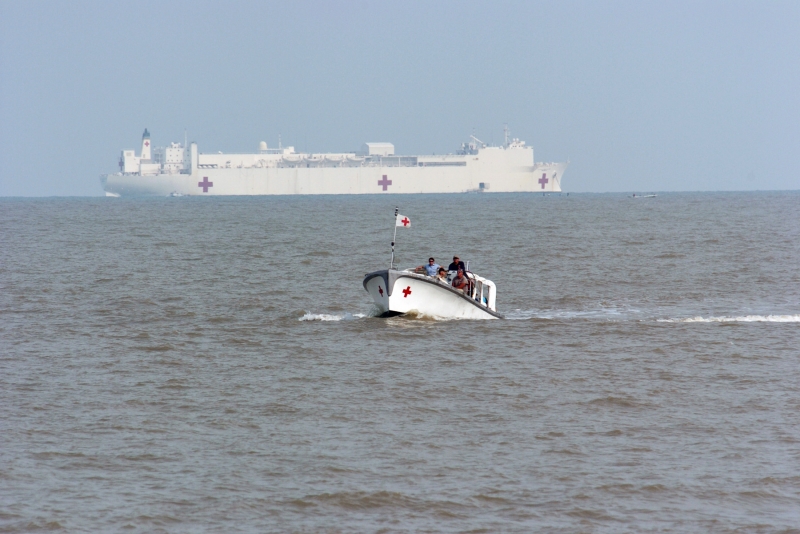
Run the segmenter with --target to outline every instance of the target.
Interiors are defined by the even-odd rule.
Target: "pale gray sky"
[[[275,145],[278,137],[302,150],[355,151],[364,141],[389,141],[405,154],[453,152],[474,131],[483,141],[501,143],[503,123],[534,147],[537,161],[572,160],[562,182],[565,192],[800,189],[800,2],[519,1],[397,2],[200,2],[196,1],[72,2],[0,0],[0,195],[100,195],[99,174],[116,171],[120,149],[138,147],[143,129],[148,127],[156,145],[183,140],[185,128],[203,152],[255,151],[261,139]]]

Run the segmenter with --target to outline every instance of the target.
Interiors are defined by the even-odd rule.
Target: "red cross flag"
[[[411,222],[409,218],[403,215],[398,214],[396,217],[396,226],[401,227],[410,227]]]

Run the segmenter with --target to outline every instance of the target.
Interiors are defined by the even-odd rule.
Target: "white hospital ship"
[[[232,154],[214,153],[210,154],[200,153],[196,143],[185,145],[173,143],[166,147],[151,148],[150,134],[145,128],[139,155],[133,150],[123,150],[119,161],[120,173],[101,175],[100,181],[107,196],[259,195],[429,193],[498,192],[561,192],[561,180],[568,163],[535,163],[533,149],[518,139],[509,138],[507,128],[504,146],[488,146],[473,136],[456,154],[415,156],[395,155],[392,143],[365,143],[357,153],[298,153],[291,147],[268,148],[262,141],[257,152]]]

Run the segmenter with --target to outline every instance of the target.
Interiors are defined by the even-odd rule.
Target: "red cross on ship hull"
[[[387,180],[387,175],[383,175],[381,180],[377,182],[377,185],[381,186],[383,191],[387,191],[389,186],[393,185],[392,184],[392,180]]]
[[[541,189],[544,190],[546,185],[549,181],[546,176],[546,173],[543,173],[541,178],[538,181],[539,184],[541,184]]]
[[[213,187],[213,182],[208,181],[208,177],[204,177],[202,182],[198,182],[198,187],[204,188],[203,189],[203,193],[207,193],[209,188]]]

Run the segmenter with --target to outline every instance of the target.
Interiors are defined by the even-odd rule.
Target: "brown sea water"
[[[615,195],[429,195],[345,197],[104,199],[0,199],[0,532],[266,532],[432,531],[521,532],[791,531],[800,525],[800,192],[663,194],[648,200]],[[412,228],[398,230],[397,263],[403,268],[422,264],[431,255],[444,264],[456,253],[498,286],[498,310],[508,318],[491,322],[371,317],[371,300],[360,284],[364,273],[388,266],[394,207],[412,219]]]

